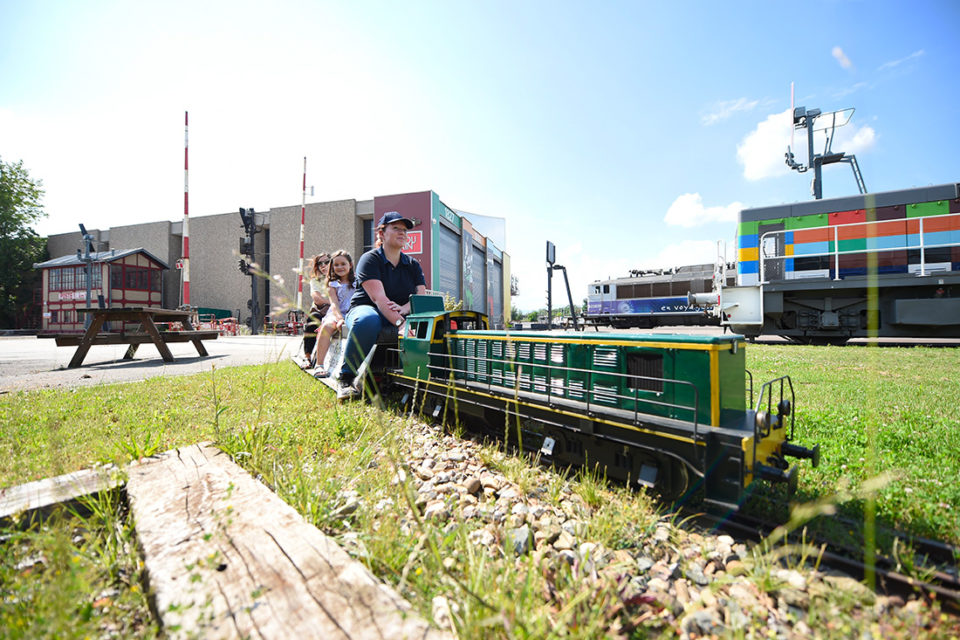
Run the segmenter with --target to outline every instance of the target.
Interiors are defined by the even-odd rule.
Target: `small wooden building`
[[[162,306],[162,272],[170,268],[167,264],[143,248],[120,251],[115,250],[91,253],[92,262],[91,294],[90,307],[98,307],[101,295],[106,307],[127,307]],[[82,332],[84,328],[84,319],[75,309],[88,307],[87,298],[86,265],[78,255],[69,255],[34,264],[34,268],[42,269],[42,316],[41,331],[59,333]]]

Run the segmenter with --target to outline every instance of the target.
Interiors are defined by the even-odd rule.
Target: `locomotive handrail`
[[[960,243],[952,242],[933,244],[925,244],[924,217],[916,218],[898,218],[890,220],[879,220],[797,229],[772,230],[761,235],[758,241],[759,280],[766,283],[766,260],[784,260],[792,258],[823,257],[834,257],[835,280],[840,280],[839,257],[843,255],[866,253],[876,253],[911,250],[920,250],[920,276],[926,276],[926,251],[930,249],[956,247]],[[918,221],[919,231],[916,235],[906,231],[902,234],[894,234],[888,237],[904,236],[903,246],[840,250],[839,228],[895,223],[904,223],[914,220]],[[764,239],[778,235],[802,231],[806,232],[832,230],[834,250],[825,252],[782,255],[767,255],[764,251]],[[918,235],[920,245],[910,246],[907,236]],[[940,220],[955,217],[960,218],[960,213],[932,216]],[[868,239],[889,236],[865,236],[864,240]]]
[[[508,365],[516,368],[514,386],[519,388],[523,365],[537,366],[549,370],[551,374],[554,370],[588,374],[585,388],[579,389],[563,384],[558,385],[566,394],[566,399],[578,401],[570,396],[572,392],[584,395],[587,412],[591,410],[591,394],[603,393],[612,399],[634,400],[634,422],[638,420],[640,414],[639,403],[683,411],[691,412],[695,440],[699,440],[699,391],[695,385],[689,381],[614,372],[598,372],[602,375],[635,380],[643,379],[688,386],[693,390],[693,406],[639,398],[639,388],[634,388],[634,396],[627,396],[616,393],[598,392],[592,385],[592,375],[598,373],[591,369],[552,365],[541,365],[513,360],[455,354],[449,352],[445,355],[451,359]],[[488,372],[470,372],[465,368],[461,369],[428,363],[428,369],[443,373],[461,373],[465,378],[469,375],[478,378],[477,382],[483,383],[480,377],[486,378],[487,389],[491,389],[495,386],[505,389],[510,389],[508,385],[493,385],[494,375]],[[554,395],[552,381],[542,382],[548,402],[552,402]],[[531,377],[528,384],[532,388],[541,385]],[[553,376],[548,374],[548,378],[552,380]],[[654,392],[660,395],[664,392]]]
[[[782,411],[784,396],[784,381],[789,387],[789,395],[790,408],[788,415],[790,422],[790,437],[786,440],[792,440],[794,435],[794,416],[795,396],[792,381],[788,374],[764,383],[760,390],[754,412],[753,463],[757,465],[756,454],[757,446],[761,436],[765,438],[769,436],[773,427],[772,412],[773,408],[772,401],[773,395],[772,386],[779,382],[779,397],[777,417],[777,427],[783,426],[784,415]],[[759,417],[765,394],[767,398],[766,420],[761,421]],[[766,426],[765,430],[761,428],[761,423]]]
[[[754,392],[753,383],[753,376],[751,371],[745,368],[745,373],[749,380],[749,396],[750,400],[749,401],[748,406],[753,406],[753,390]]]

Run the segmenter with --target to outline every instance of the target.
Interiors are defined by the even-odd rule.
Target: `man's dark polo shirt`
[[[401,253],[399,262],[396,267],[388,261],[382,248],[369,251],[362,255],[356,266],[356,291],[351,300],[351,308],[364,305],[375,306],[373,301],[362,287],[362,283],[368,280],[381,280],[387,298],[400,305],[406,304],[419,285],[425,285],[425,278],[419,263],[405,254]]]

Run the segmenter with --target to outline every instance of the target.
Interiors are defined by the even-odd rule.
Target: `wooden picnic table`
[[[68,366],[73,369],[80,366],[91,346],[106,344],[129,344],[123,359],[128,360],[133,358],[140,344],[151,342],[155,345],[164,361],[173,362],[174,358],[168,346],[170,342],[192,342],[200,356],[209,355],[201,341],[218,337],[218,331],[199,331],[194,328],[191,321],[192,312],[154,307],[77,308],[79,314],[92,314],[91,322],[83,335],[55,335],[57,346],[78,346]],[[140,322],[135,332],[100,333],[106,322]],[[159,331],[156,322],[180,322],[185,331]]]

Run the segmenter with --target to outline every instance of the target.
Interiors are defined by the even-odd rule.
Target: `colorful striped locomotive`
[[[439,417],[446,414],[473,428],[509,438],[526,449],[539,450],[544,458],[563,464],[598,466],[608,477],[655,488],[673,500],[702,485],[706,501],[732,509],[741,503],[756,478],[796,485],[796,468],[789,465],[788,457],[809,458],[818,465],[819,447],[807,448],[794,444],[793,387],[787,375],[755,388],[745,365],[743,336],[710,336],[490,331],[483,313],[468,311],[444,311],[440,297],[415,295],[403,337],[377,368],[383,375],[380,382],[405,390],[404,402]]]
[[[960,184],[935,186],[745,210],[739,213],[737,287],[721,286],[711,294],[693,294],[690,301],[715,305],[722,322],[745,336],[780,335],[796,341],[842,343],[852,337],[887,336],[960,337]]]

